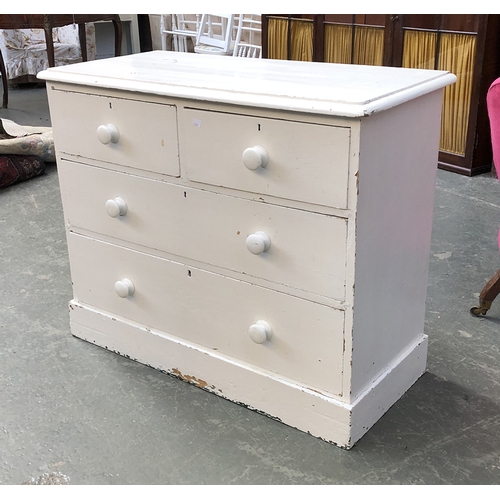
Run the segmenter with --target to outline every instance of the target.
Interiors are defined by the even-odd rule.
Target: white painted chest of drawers
[[[38,75],[47,81],[74,291],[70,306],[71,331],[78,337],[161,370],[345,448],[350,448],[425,371],[428,339],[423,330],[442,91],[456,77],[446,72],[229,58],[166,52],[153,52],[50,69]]]

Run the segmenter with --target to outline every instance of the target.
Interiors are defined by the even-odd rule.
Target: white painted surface
[[[344,300],[346,272],[346,219],[261,203],[153,180],[109,170],[60,160],[58,168],[66,221],[72,229],[79,231],[86,230],[164,251],[174,256],[183,256],[198,262],[218,266],[220,270],[231,269],[248,278],[254,276],[265,279],[271,287],[273,282],[340,300]],[[258,232],[265,232],[272,242],[267,251],[259,255],[249,252],[246,241],[247,237]],[[107,201],[118,196],[127,204],[126,216],[110,218],[106,210]],[[311,252],[318,235],[322,235],[323,245]]]
[[[425,371],[427,342],[423,329],[442,88],[456,78],[444,72],[227,58],[166,53],[147,53],[113,60],[51,69],[39,75],[47,79],[75,296],[70,306],[72,334],[179,377],[229,399],[243,403],[302,430],[349,449]],[[120,133],[115,144],[107,127],[104,146],[97,137],[98,126],[114,124]],[[82,113],[79,122],[67,122],[65,110],[74,106]],[[82,135],[70,132],[81,124]]]
[[[443,87],[456,81],[456,76],[444,71],[350,65],[339,65],[293,61],[228,57],[216,58],[208,55],[162,51],[151,52],[120,57],[110,66],[107,60],[58,67],[38,73],[38,77],[54,82],[69,82],[77,84],[198,100],[220,102],[245,106],[252,106],[351,117],[361,117],[390,108]]]
[[[66,121],[57,128],[57,147],[61,153],[69,153],[86,158],[99,160],[113,164],[130,166],[142,170],[178,177],[180,173],[176,117],[176,107],[169,105],[160,105],[128,99],[121,99],[76,93],[60,92],[60,96],[51,103],[51,114],[66,116],[69,108],[78,118],[76,125],[71,121]]]
[[[429,253],[432,228],[437,155],[439,145],[441,92],[437,91],[424,99],[417,99],[385,113],[374,116],[364,124],[360,142],[359,189],[356,223],[357,229],[354,310],[354,330],[357,334],[353,336],[353,364],[351,386],[353,397],[360,393],[393,364],[398,355],[423,334]],[[390,154],[404,148],[404,154]],[[407,115],[412,118],[401,125]]]
[[[268,119],[254,116],[207,111],[196,109],[184,109],[181,115],[184,154],[182,158],[189,180],[246,191],[341,208],[347,208],[347,189],[350,146],[350,127],[329,126],[279,119]],[[262,148],[265,153],[255,148]]]
[[[423,337],[397,360],[393,368],[385,373],[363,394],[350,404],[339,399],[258,369],[250,365],[226,358],[214,351],[155,330],[118,318],[71,300],[70,305],[71,329],[74,335],[118,353],[127,353],[133,359],[176,376],[198,387],[260,411],[284,423],[345,448],[351,448],[389,408],[420,376],[425,370],[425,361],[427,349],[427,336]]]
[[[75,300],[111,314],[185,340],[206,349],[249,364],[259,369],[280,375],[315,389],[338,395],[342,392],[343,339],[344,312],[339,310],[195,268],[70,233],[68,241]],[[254,343],[247,332],[251,326],[262,319],[272,326],[273,334],[269,341],[261,345]],[[118,294],[114,286],[117,281],[123,282],[124,277],[134,285],[133,295],[123,290],[125,298]],[[136,346],[138,350],[147,346]]]

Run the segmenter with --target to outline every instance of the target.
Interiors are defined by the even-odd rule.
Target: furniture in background
[[[491,145],[486,103],[486,92],[493,81],[500,73],[500,15],[494,14],[352,14],[325,14],[313,15],[263,14],[263,57],[284,59],[339,63],[396,66],[447,70],[457,75],[457,83],[445,89],[444,98],[439,160],[439,168],[470,176],[491,170]]]
[[[39,75],[47,84],[69,252],[74,297],[69,306],[72,335],[148,365],[345,448],[350,448],[425,371],[427,347],[424,318],[443,87],[456,81],[448,72],[396,68],[310,64],[304,78],[304,63],[233,57],[206,57],[191,53],[154,51],[67,67],[50,68]]]
[[[260,14],[177,14],[161,14],[160,19],[161,50],[171,50],[183,52],[191,52],[221,55],[232,55],[238,57],[245,57],[258,58],[262,57],[262,46],[261,41],[262,23]]]
[[[139,27],[138,16],[137,14],[120,14],[119,17],[121,22],[122,32],[122,45],[120,55],[124,55],[128,54],[141,52]],[[116,56],[116,47],[114,56]]]
[[[200,54],[206,54],[228,56],[233,54],[235,38],[235,26],[234,22],[235,18],[235,14],[202,14],[199,27],[196,36],[196,44],[193,51]]]
[[[168,36],[172,36],[172,50],[180,52],[187,52],[194,47],[194,43],[199,28],[201,15],[199,14],[169,14],[171,15],[162,14],[160,17],[160,30],[162,50],[168,50]],[[187,43],[191,39],[191,44]]]
[[[493,82],[488,91],[487,96],[487,106],[490,124],[494,167],[496,168],[497,174],[500,174],[500,77]],[[490,308],[493,302],[500,293],[500,269],[486,284],[480,293],[479,300],[479,306],[471,308],[471,313],[475,316],[485,315]],[[500,230],[498,236],[498,245],[500,251]]]
[[[5,66],[2,54],[2,50],[0,48],[0,74],[2,81],[3,92],[2,107],[7,109],[8,105],[8,80]]]
[[[140,42],[139,24],[138,19],[139,15],[124,14],[120,14],[121,28],[121,46],[120,55],[125,55],[133,53],[137,53],[141,51]],[[108,58],[115,57],[116,50],[115,45],[115,31],[113,23],[106,21],[93,22],[95,29],[96,59]]]
[[[47,67],[52,67],[58,64],[67,64],[88,59],[87,46],[86,24],[105,20],[112,22],[115,30],[115,55],[120,55],[122,34],[120,17],[116,15],[91,14],[0,14],[0,30],[11,30],[0,34],[2,42],[0,46],[0,68],[2,72],[3,94],[3,107],[8,107],[8,81],[11,76],[19,76],[19,68],[31,69],[34,73],[30,75],[36,77],[37,72]],[[54,41],[54,28],[70,27],[58,31]],[[78,25],[78,37],[70,31]],[[11,56],[17,60],[10,65]],[[79,47],[74,41],[79,39]],[[37,31],[43,29],[43,35]],[[56,53],[62,57],[56,59]]]
[[[236,21],[237,25],[236,34],[236,38],[234,44],[233,56],[240,57],[262,58],[262,46],[261,39],[262,25],[261,16],[257,14],[239,14]]]

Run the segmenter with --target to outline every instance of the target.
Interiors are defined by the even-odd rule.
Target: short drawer
[[[228,196],[67,161],[61,161],[58,167],[65,217],[71,228],[80,228],[134,243],[237,272],[246,277],[256,277],[267,281],[271,286],[275,283],[343,301],[345,293],[347,223],[345,219]],[[264,233],[270,238],[270,247],[259,254],[252,253],[247,246],[247,238]],[[126,205],[126,213],[112,217],[107,213],[107,204],[116,210],[121,199]],[[258,246],[258,238],[250,238],[248,244],[253,251],[252,243]]]
[[[180,111],[183,125],[182,160],[189,179],[193,181],[236,189],[249,192],[343,209],[347,207],[347,197],[350,137],[350,128],[257,117],[187,108]]]
[[[55,118],[53,125],[56,149],[61,153],[66,153],[105,162],[178,177],[180,174],[176,110],[175,105],[166,105],[134,100],[61,91],[53,91],[49,93],[52,114]],[[66,121],[69,112],[76,119]]]
[[[342,393],[342,375],[344,324],[344,312],[336,309],[181,264],[75,234],[69,234],[68,239],[74,295],[78,301],[153,329],[175,336],[264,370],[298,381],[312,388],[338,394]],[[269,339],[258,336],[263,320],[271,327],[272,333]],[[131,295],[124,293],[131,289],[131,283],[134,289]]]

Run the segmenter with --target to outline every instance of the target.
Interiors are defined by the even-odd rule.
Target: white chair
[[[190,38],[194,41],[198,32],[200,21],[200,14],[187,15],[185,14],[173,14],[169,15],[163,14],[160,17],[160,30],[162,46],[162,50],[170,50],[167,38],[168,35],[172,35],[172,47],[174,51],[181,52],[188,52],[189,50],[188,39]],[[171,29],[169,29],[169,17],[171,20]]]
[[[262,27],[261,16],[257,14],[239,14],[238,16],[236,37],[234,45],[233,56],[239,57],[262,58],[262,53],[261,39]]]
[[[201,54],[226,55],[232,55],[234,48],[234,44],[236,35],[235,22],[235,15],[231,14],[203,14],[201,19],[200,24],[196,38],[196,44],[194,48],[195,52]]]

